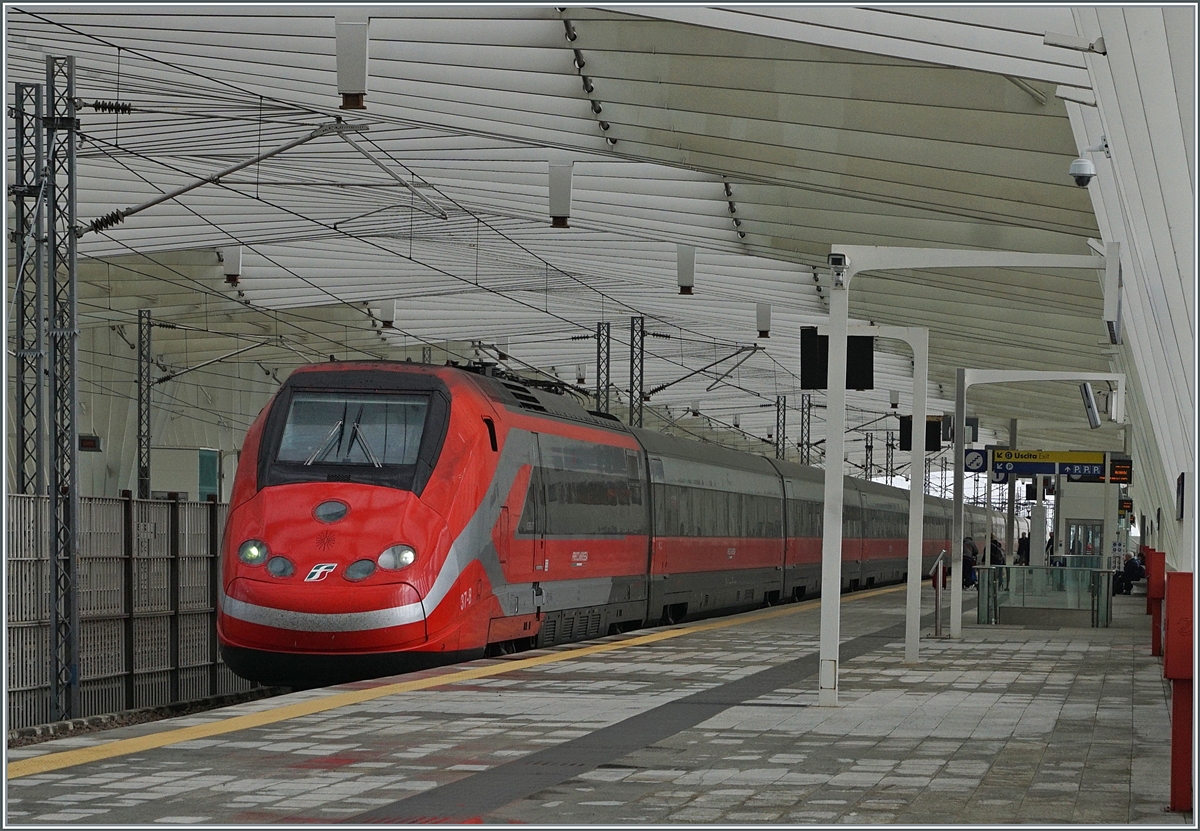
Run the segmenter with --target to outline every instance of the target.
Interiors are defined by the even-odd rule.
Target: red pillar
[[[1162,656],[1162,602],[1166,592],[1166,583],[1165,552],[1150,549],[1146,552],[1147,612],[1152,615],[1151,628],[1151,654],[1155,656]]]
[[[1162,656],[1163,652],[1162,643],[1162,610],[1163,600],[1155,598],[1149,601],[1151,608],[1151,652],[1152,656]]]
[[[1149,586],[1149,564],[1150,552],[1153,550],[1147,546],[1142,546],[1141,551],[1145,563],[1147,584]],[[1150,591],[1148,589],[1146,599],[1146,614],[1148,615],[1152,614],[1151,597]]]
[[[1193,708],[1192,693],[1194,669],[1193,594],[1193,573],[1176,571],[1164,575],[1165,601],[1158,601],[1163,607],[1164,620],[1162,631],[1164,657],[1163,664],[1163,676],[1171,681],[1171,734],[1170,811],[1191,811],[1193,806],[1192,780],[1193,764]]]
[[[1173,680],[1171,714],[1172,729],[1171,750],[1170,811],[1191,811],[1193,806],[1192,782],[1193,760],[1193,683],[1190,678]]]

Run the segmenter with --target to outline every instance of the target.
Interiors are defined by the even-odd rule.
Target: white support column
[[[916,663],[919,659],[920,620],[920,598],[922,575],[925,460],[924,428],[914,426],[910,466],[912,471],[910,487],[908,553],[907,564],[905,662]],[[928,329],[920,327],[903,327],[854,324],[847,327],[847,335],[878,337],[905,341],[913,351],[913,425],[924,425],[926,416],[926,403],[928,372]],[[830,331],[828,325],[817,327],[820,334],[830,336]]]
[[[950,621],[950,638],[960,638],[962,626],[962,560],[964,529],[964,468],[966,425],[965,405],[966,393],[965,369],[959,368],[956,372],[954,442],[954,464],[953,521],[951,539],[952,550],[948,554],[950,565],[951,602]]]
[[[914,354],[912,422],[912,442],[910,470],[909,525],[906,598],[905,663],[917,663],[919,659],[920,617],[920,596],[921,592],[924,503],[924,472],[926,401],[928,366],[928,328],[910,328],[909,342]]]
[[[1005,545],[1006,565],[1012,565],[1014,561],[1017,540],[1015,526],[1016,477],[1010,476],[1006,488],[1006,520]],[[1017,449],[1018,419],[1009,419],[1008,443],[1010,449]]]
[[[831,286],[830,299],[826,442],[821,585],[821,624],[818,706],[836,706],[838,702],[838,679],[840,636],[840,604],[844,483],[844,459],[845,393],[848,314],[848,284],[837,285],[835,277],[835,285]]]
[[[1119,485],[1115,485],[1108,481],[1108,472],[1111,468],[1112,453],[1106,451],[1104,464],[1105,476],[1105,482],[1102,486],[1104,503],[1103,535],[1100,553],[1104,558],[1101,562],[1101,568],[1120,568],[1123,564],[1123,547],[1113,543],[1120,543],[1120,537],[1118,531],[1118,515]]]
[[[1039,567],[1046,565],[1045,547],[1047,534],[1046,525],[1046,510],[1044,501],[1043,478],[1041,474],[1034,477],[1036,502],[1032,513],[1030,527],[1030,550],[1029,565]]]

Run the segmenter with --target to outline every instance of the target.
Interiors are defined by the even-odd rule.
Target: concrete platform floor
[[[817,707],[818,602],[805,603],[415,674],[262,700],[208,713],[9,750],[6,825],[366,823],[693,824],[1194,824],[1193,814],[1169,813],[1169,689],[1151,655],[1144,596],[1114,597],[1114,623],[1109,629],[982,627],[966,612],[962,640],[923,640],[920,664],[903,664],[903,589],[897,587],[842,596],[842,663],[838,707]],[[923,610],[932,610],[932,591],[926,583]]]

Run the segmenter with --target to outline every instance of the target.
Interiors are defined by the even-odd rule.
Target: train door
[[[795,561],[795,556],[796,545],[794,541],[796,530],[793,526],[791,506],[796,497],[793,480],[784,478],[784,496],[782,524],[782,532],[784,545],[783,568],[784,577],[783,592],[783,598],[791,597],[797,584],[797,565]]]
[[[539,582],[546,568],[545,532],[546,528],[546,503],[544,482],[541,470],[541,457],[538,434],[533,434],[533,450],[530,461],[531,466],[524,501],[511,544],[510,557],[517,571],[529,574],[534,582]]]

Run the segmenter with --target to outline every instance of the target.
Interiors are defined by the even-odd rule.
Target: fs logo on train
[[[336,563],[322,563],[314,566],[303,580],[306,582],[316,582],[324,580],[328,575],[334,571],[336,567]]]

